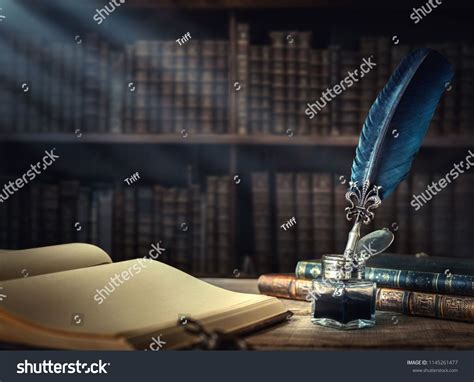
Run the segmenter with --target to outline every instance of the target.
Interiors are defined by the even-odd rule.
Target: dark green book
[[[417,257],[413,255],[383,254],[368,259],[365,277],[369,280],[377,282],[378,287],[398,288],[416,291],[445,293],[474,296],[474,260],[427,256],[423,257]],[[319,276],[321,271],[321,265],[320,260],[298,261],[296,268],[296,277],[310,279]]]

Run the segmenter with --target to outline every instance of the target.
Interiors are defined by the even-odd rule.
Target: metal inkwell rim
[[[329,254],[327,255],[323,255],[322,260],[322,277],[326,279],[347,280],[351,278],[352,268],[351,263],[349,259],[340,254]]]

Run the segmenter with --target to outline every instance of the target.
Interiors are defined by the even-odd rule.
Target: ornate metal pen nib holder
[[[381,199],[379,195],[379,191],[381,187],[365,182],[362,187],[358,187],[357,182],[349,182],[350,187],[345,196],[351,205],[345,209],[346,213],[346,217],[349,221],[354,220],[354,224],[348,235],[348,240],[344,252],[344,257],[349,260],[353,271],[353,277],[363,278],[365,266],[365,258],[356,253],[357,244],[360,238],[360,231],[362,223],[369,224],[375,216],[373,210],[377,208],[381,203]]]

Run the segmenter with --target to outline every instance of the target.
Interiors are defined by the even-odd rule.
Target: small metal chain
[[[183,326],[187,333],[200,337],[200,341],[195,347],[205,350],[252,350],[250,346],[243,340],[234,335],[223,332],[219,330],[211,331],[206,330],[202,324],[198,321],[187,317],[187,323],[183,325],[182,321],[178,320],[178,325]]]

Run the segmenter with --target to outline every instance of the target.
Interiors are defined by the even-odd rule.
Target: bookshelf
[[[383,21],[374,22],[384,36],[406,29],[410,21],[408,16],[413,4],[408,1],[393,2],[385,4],[378,1],[322,0],[271,1],[225,0],[170,1],[128,0],[126,4],[134,21],[143,20],[146,28],[153,23],[155,17],[180,17],[181,10],[185,20],[200,21],[204,26],[211,25],[218,16],[220,25],[218,32],[204,27],[206,34],[201,38],[221,38],[227,41],[229,49],[227,72],[228,83],[226,96],[228,115],[225,134],[188,134],[185,138],[179,133],[101,133],[86,131],[89,126],[85,126],[80,138],[76,136],[72,127],[69,132],[19,133],[0,133],[0,146],[2,150],[4,173],[18,172],[21,168],[7,162],[18,149],[27,157],[34,158],[38,152],[37,147],[47,147],[59,145],[85,162],[78,171],[71,160],[55,174],[58,179],[66,174],[83,176],[86,167],[95,168],[97,180],[109,171],[119,180],[119,169],[101,161],[98,152],[128,151],[124,156],[134,156],[136,166],[147,162],[153,153],[163,149],[179,151],[185,161],[193,164],[200,184],[204,185],[206,175],[226,175],[231,178],[237,174],[248,179],[253,171],[268,171],[273,173],[285,171],[321,171],[325,158],[331,157],[331,172],[345,173],[358,140],[357,135],[300,135],[296,132],[293,136],[270,134],[238,134],[238,96],[232,85],[237,78],[237,23],[250,23],[250,45],[269,45],[268,32],[272,30],[311,30],[314,21],[315,26],[314,43],[318,48],[327,47],[334,33],[341,40],[347,39],[347,28],[329,25],[333,17],[341,17],[339,24],[350,23],[352,19],[367,13],[365,21],[352,20],[359,31],[367,32],[361,24],[385,11]],[[251,252],[252,239],[248,239],[251,216],[250,185],[244,181],[239,187],[231,187],[231,247],[235,252],[231,256],[241,265],[241,254]],[[420,155],[418,168],[435,170],[434,163],[446,166],[456,160],[456,155],[474,146],[474,135],[428,136],[425,140]],[[474,5],[442,4],[448,15],[434,13],[422,23],[432,31],[444,17],[451,23],[457,24],[451,18],[460,10],[471,12]],[[71,7],[90,10],[103,6],[102,2],[96,1],[78,3],[70,1]],[[45,3],[22,0],[25,6],[43,8]],[[125,17],[125,10],[121,9],[110,17],[110,24],[120,17]],[[144,31],[143,38],[153,39],[157,28]],[[208,157],[204,160],[204,153],[210,146],[216,154],[214,158]],[[113,27],[105,31],[91,27],[92,31],[106,37]],[[172,40],[178,27],[165,33],[164,39]],[[151,182],[155,180],[151,169],[147,169],[147,180]],[[459,31],[469,30],[470,25],[459,23]],[[211,159],[221,163],[215,167],[206,165]],[[85,33],[80,29],[74,29],[70,36]],[[136,36],[125,36],[127,42],[138,40]],[[93,159],[87,158],[88,149],[94,153]],[[400,34],[400,38],[403,42],[410,37]],[[156,179],[167,173],[157,171]],[[285,156],[288,151],[292,154],[288,160]],[[338,27],[344,31],[338,36]],[[175,172],[182,172],[182,166]],[[396,24],[403,19],[404,23]]]

